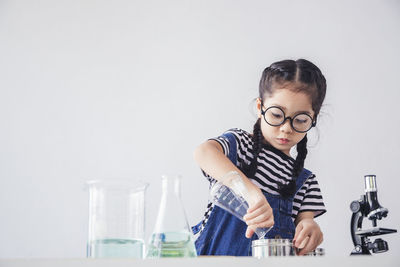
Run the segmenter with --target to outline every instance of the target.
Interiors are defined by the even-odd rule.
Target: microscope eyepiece
[[[365,180],[365,192],[375,192],[377,191],[376,180],[376,175],[366,175],[364,176]]]
[[[373,220],[375,225],[376,224],[376,220],[380,220],[384,217],[386,217],[388,213],[388,209],[385,208],[380,205],[378,201],[377,194],[376,176],[374,175],[366,175],[364,176],[365,180],[365,184],[366,200],[368,204],[367,215],[368,219]]]

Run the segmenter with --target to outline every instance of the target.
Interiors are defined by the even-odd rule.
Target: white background
[[[327,78],[328,90],[317,131],[312,131],[306,167],[314,171],[318,177],[328,212],[318,219],[325,235],[324,247],[327,255],[348,255],[352,249],[349,227],[351,212],[348,205],[364,192],[364,174],[377,174],[379,202],[389,210],[389,216],[377,225],[400,229],[399,190],[399,122],[400,2],[396,0],[372,1],[235,1],[209,0],[205,1],[63,0],[56,1],[2,0],[0,4],[0,258],[49,257],[85,257],[88,219],[88,194],[83,189],[85,181],[91,179],[118,178],[142,179],[151,183],[147,193],[147,236],[152,231],[160,197],[160,175],[166,173],[183,175],[183,198],[190,225],[201,220],[207,200],[207,183],[193,160],[192,153],[198,144],[235,126],[250,131],[255,120],[252,101],[257,96],[259,79],[263,69],[276,60],[306,58],[318,65]],[[400,240],[398,233],[381,237],[389,242],[390,252],[375,256],[399,258]],[[366,228],[372,225],[366,220]]]

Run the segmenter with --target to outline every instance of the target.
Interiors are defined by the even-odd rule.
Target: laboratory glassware
[[[181,176],[172,176],[162,175],[162,192],[160,205],[155,226],[148,245],[147,258],[178,257],[196,257],[197,255],[194,243],[193,235],[188,223],[181,197]]]
[[[86,183],[89,193],[89,225],[87,251],[87,258],[144,258],[145,242],[144,244],[145,224],[145,192],[148,185],[147,183],[131,180],[91,180]]]

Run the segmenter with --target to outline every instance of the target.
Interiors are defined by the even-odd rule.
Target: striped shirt
[[[279,183],[286,184],[292,179],[292,172],[294,163],[294,159],[285,154],[281,151],[271,146],[264,146],[260,152],[257,159],[257,169],[254,177],[249,177],[252,183],[259,187],[263,191],[275,195],[279,195],[278,187]],[[315,175],[311,174],[310,176],[295,195],[293,203],[292,218],[294,221],[300,211],[314,211],[314,217],[319,216],[326,212],[325,206],[323,200],[319,186]],[[240,166],[249,165],[253,157],[253,142],[249,133],[243,130],[235,128],[227,131],[234,134],[236,138],[237,154],[237,161],[236,166],[241,170]],[[223,149],[225,155],[228,156],[229,152],[229,140],[223,136],[209,139],[218,142]],[[202,225],[204,226],[213,208],[213,204],[209,202],[204,216]],[[217,181],[203,171],[210,183],[210,188]]]

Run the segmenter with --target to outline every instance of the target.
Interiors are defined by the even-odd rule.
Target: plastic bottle
[[[225,210],[229,212],[241,220],[244,221],[243,217],[245,216],[249,207],[248,203],[245,199],[244,196],[249,194],[241,177],[238,172],[232,171],[228,173],[221,179],[223,182],[219,181],[214,184],[210,191],[210,200],[216,205]],[[257,228],[255,231],[259,239],[263,239],[266,234],[271,228],[265,227],[267,228]],[[226,183],[229,187],[225,185]]]

